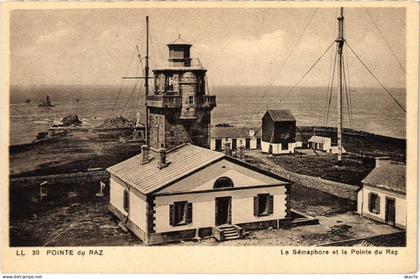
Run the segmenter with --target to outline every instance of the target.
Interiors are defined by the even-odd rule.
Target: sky
[[[11,71],[11,85],[25,86],[44,85],[120,85],[122,76],[139,73],[136,44],[143,55],[145,47],[145,15],[150,16],[151,50],[151,64],[152,68],[165,62],[168,55],[167,44],[179,36],[193,44],[191,57],[198,57],[208,72],[208,79],[211,86],[239,85],[254,86],[280,85],[293,86],[307,70],[333,42],[337,35],[337,8],[304,9],[298,8],[198,9],[130,9],[29,10],[12,11],[10,29]],[[405,76],[396,59],[405,67],[406,60],[405,31],[405,8],[368,8],[371,14],[397,59],[393,56],[364,8],[348,8],[344,10],[345,22],[345,37],[349,44],[387,87],[405,87]],[[335,44],[299,85],[304,86],[327,86]],[[349,76],[352,86],[379,86],[349,51],[344,52],[349,68]],[[308,22],[305,32],[299,37]]]

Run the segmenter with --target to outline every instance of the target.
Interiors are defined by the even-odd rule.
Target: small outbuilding
[[[237,150],[238,148],[243,147],[246,149],[257,149],[261,148],[261,128],[257,132],[253,129],[242,127],[212,127],[211,130],[210,149],[213,150],[219,151],[223,150],[226,142],[229,142],[231,150]]]
[[[296,142],[296,119],[289,110],[267,110],[262,119],[262,152],[275,155],[276,154],[286,154],[293,153],[295,148],[303,146],[301,142]]]
[[[313,135],[308,141],[309,144],[311,148],[322,151],[329,152],[331,148],[331,138]]]
[[[290,208],[290,181],[225,154],[189,144],[185,144],[166,151],[162,149],[152,151],[146,146],[141,147],[143,153],[108,168],[110,176],[110,197],[109,208],[121,221],[128,228],[146,244],[157,244],[212,235],[219,240],[227,240],[241,237],[244,229],[276,228],[283,225],[288,225],[291,217]]]
[[[332,138],[326,137],[313,135],[308,141],[309,146],[313,149],[330,153],[330,154],[335,155],[339,153],[339,151],[338,146],[332,146],[331,139]],[[343,145],[342,147],[342,154],[346,154],[347,153]]]
[[[400,163],[393,162],[386,158],[376,158],[376,166],[365,178],[362,182],[362,187],[358,192],[358,213],[368,218],[397,227],[405,229],[406,227],[406,166]]]

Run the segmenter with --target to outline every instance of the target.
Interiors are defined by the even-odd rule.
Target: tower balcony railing
[[[189,67],[203,67],[203,66],[199,58],[179,58],[173,57],[175,58],[169,58],[167,66],[172,66],[180,67],[178,66]]]
[[[199,107],[203,107],[204,108],[206,107],[211,108],[216,107],[216,96],[212,95],[204,95],[199,97],[198,102]]]
[[[182,107],[182,96],[176,95],[150,95],[148,96],[147,97],[147,106],[153,107],[164,108],[177,108]],[[199,108],[211,108],[216,107],[216,96],[207,95],[203,95],[203,96],[198,97],[197,103]]]
[[[191,66],[196,66],[201,67],[203,66],[199,58],[191,58]]]
[[[161,95],[151,95],[147,96],[147,106],[163,108],[174,108],[181,107],[182,103],[182,98],[181,96]]]

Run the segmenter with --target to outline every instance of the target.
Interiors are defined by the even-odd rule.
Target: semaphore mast
[[[147,97],[149,93],[149,79],[153,78],[154,77],[149,77],[149,18],[150,17],[146,16],[146,54],[145,58],[144,77],[142,76],[135,76],[121,77],[124,79],[143,79],[145,80],[144,84],[145,90],[145,105],[146,109],[145,116],[145,144],[147,145],[149,144],[148,127],[148,116],[149,112],[147,106]],[[141,58],[141,54],[139,53],[138,55],[140,60]]]
[[[344,42],[345,42],[344,35],[344,25],[343,6],[340,9],[340,16],[336,19],[338,19],[338,36],[336,40],[337,46],[338,61],[339,81],[339,86],[337,102],[337,112],[338,116],[337,127],[337,137],[338,155],[338,159],[337,164],[340,165],[342,164],[342,133],[343,129],[342,125],[343,111],[342,105],[343,93],[343,59],[342,55]]]
[[[146,16],[146,48],[145,67],[145,84],[144,82],[145,90],[145,100],[144,98],[146,111],[145,114],[145,144],[148,145],[148,115],[147,98],[149,91],[149,18],[150,17]]]

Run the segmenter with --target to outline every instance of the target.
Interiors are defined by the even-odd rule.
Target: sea
[[[10,88],[10,145],[15,145],[31,143],[39,132],[44,132],[52,125],[59,122],[63,117],[69,114],[77,114],[85,127],[94,127],[101,124],[107,118],[119,116],[134,120],[139,112],[140,117],[144,117],[144,89],[131,87],[79,85],[62,85],[60,86],[15,86]],[[302,88],[251,86],[216,86],[210,88],[209,94],[217,96],[217,106],[212,112],[212,125],[223,123],[228,123],[234,126],[242,127],[259,128],[261,124],[261,118],[267,109],[288,109],[294,114],[298,126],[337,126],[337,92],[333,89],[331,97],[328,88],[320,87],[300,87]],[[352,88],[343,98],[343,127],[398,138],[406,138],[406,115],[401,109],[382,88]],[[391,88],[390,92],[405,108],[406,102],[406,88]],[[46,108],[37,106],[48,95],[54,107]]]

